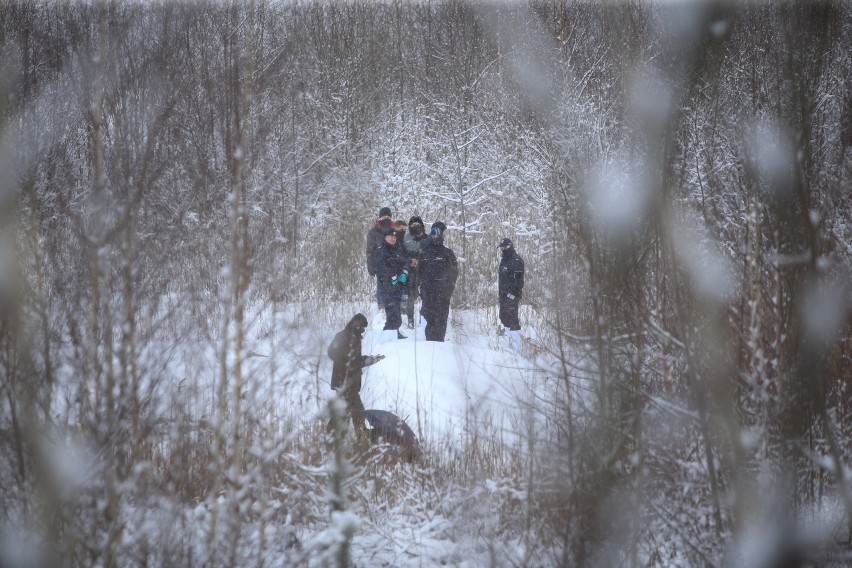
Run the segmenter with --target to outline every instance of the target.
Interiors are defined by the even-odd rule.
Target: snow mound
[[[536,371],[530,362],[508,350],[495,350],[488,347],[484,339],[476,336],[463,339],[450,332],[446,343],[426,341],[423,328],[401,330],[407,337],[398,341],[395,331],[380,331],[383,317],[374,317],[363,341],[363,354],[383,354],[387,358],[365,369],[361,394],[365,407],[390,411],[405,420],[421,440],[435,441],[483,430],[498,431],[507,437],[521,417],[522,402],[530,396]]]

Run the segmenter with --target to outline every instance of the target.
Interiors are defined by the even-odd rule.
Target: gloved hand
[[[507,293],[506,297],[511,300],[514,300],[516,297],[511,293]]]
[[[366,357],[365,364],[364,366],[369,366],[374,364],[380,361],[386,357],[383,355],[371,355]]]
[[[405,284],[408,280],[408,271],[404,270],[399,276],[398,278],[400,283],[401,283]]]
[[[399,278],[396,275],[391,278],[391,284],[392,286],[396,286],[399,282]]]

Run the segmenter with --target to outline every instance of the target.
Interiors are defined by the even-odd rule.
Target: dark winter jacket
[[[459,271],[457,259],[453,251],[443,244],[443,238],[435,239],[424,239],[420,254],[419,267],[420,293],[424,299],[449,302],[454,290]]]
[[[374,252],[384,243],[384,233],[392,226],[392,220],[388,217],[382,217],[377,219],[373,227],[370,228],[366,236],[366,245],[365,249],[368,272],[371,276],[376,276],[376,271],[374,264]]]
[[[397,281],[396,285],[393,284],[393,277],[399,277],[404,271],[409,269],[409,259],[403,246],[398,242],[394,245],[384,242],[374,253],[373,264],[376,275],[378,277],[382,292],[384,298],[399,300],[407,285]]]
[[[499,268],[498,284],[499,294],[501,298],[511,293],[516,298],[521,298],[524,284],[524,262],[521,256],[512,248],[508,248],[502,252],[502,256]]]
[[[332,379],[331,383],[332,389],[354,390],[354,392],[360,392],[362,384],[362,368],[373,363],[375,358],[362,355],[362,328],[358,327],[357,315],[349,321],[344,329],[337,333],[328,348],[327,354],[333,361]],[[363,319],[363,325],[366,326],[366,319]]]

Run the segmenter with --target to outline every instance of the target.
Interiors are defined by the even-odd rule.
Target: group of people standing
[[[376,296],[379,307],[385,311],[386,319],[384,330],[395,332],[398,339],[407,338],[401,333],[403,305],[410,329],[416,327],[415,309],[418,296],[421,300],[420,316],[426,321],[425,334],[427,341],[443,342],[446,334],[450,303],[459,272],[457,259],[453,251],[443,244],[447,226],[443,221],[434,221],[427,234],[422,218],[413,215],[408,222],[393,219],[390,207],[383,207],[366,237],[366,258],[369,275],[376,277]],[[364,407],[360,397],[362,369],[383,360],[383,355],[362,355],[362,338],[368,324],[366,317],[359,312],[337,333],[328,350],[328,356],[333,360],[332,387],[344,400],[356,431],[363,432],[365,428]],[[498,274],[499,316],[503,332],[515,353],[521,350],[519,303],[524,285],[524,262],[508,237],[497,244],[502,253]]]
[[[404,305],[409,329],[416,327],[415,306],[419,296],[421,303],[419,314],[426,322],[425,335],[428,341],[445,341],[450,302],[458,276],[458,261],[453,251],[444,245],[444,236],[447,229],[446,224],[441,221],[434,222],[427,233],[422,219],[418,216],[412,216],[407,223],[403,220],[392,220],[390,207],[382,207],[377,220],[367,233],[365,253],[369,275],[376,277],[376,296],[379,307],[385,311],[386,319],[384,330],[395,330],[399,339],[407,338],[400,330],[402,323],[402,310]]]

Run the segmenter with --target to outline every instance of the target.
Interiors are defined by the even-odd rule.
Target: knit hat
[[[379,218],[386,217],[390,217],[392,213],[390,208],[388,207],[382,207],[380,210],[379,214]]]
[[[503,238],[498,245],[498,248],[503,249],[505,249],[512,248],[513,244],[512,240],[508,238]]]
[[[438,222],[433,223],[430,232],[430,236],[433,241],[439,241],[443,240],[443,234],[446,229],[446,225],[440,221],[436,221]]]

